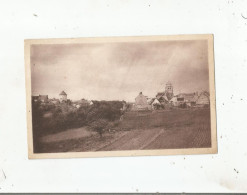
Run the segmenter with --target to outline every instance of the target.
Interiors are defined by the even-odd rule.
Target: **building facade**
[[[150,105],[149,105],[147,101],[147,97],[142,94],[142,92],[138,93],[140,94],[135,98],[135,110],[149,110]]]
[[[59,94],[59,98],[60,102],[67,101],[67,94],[63,91]]]

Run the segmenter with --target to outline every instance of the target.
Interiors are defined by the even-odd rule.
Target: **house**
[[[210,96],[208,92],[206,91],[202,91],[204,92],[201,92],[196,102],[196,106],[200,106],[198,107],[203,106],[208,106],[210,103]]]
[[[177,97],[177,101],[180,103],[178,103],[179,105],[184,104],[189,107],[197,105],[196,104],[196,100],[197,102],[198,97],[197,93],[181,93],[176,96]]]
[[[142,93],[141,91],[139,94],[135,99],[135,109],[138,110],[148,110],[150,106],[149,106],[147,101],[147,97],[145,97]]]
[[[161,104],[165,104],[169,103],[169,99],[167,98],[167,94],[164,92],[158,92],[156,96],[156,98]]]
[[[39,95],[38,100],[42,102],[43,103],[47,103],[48,101],[48,95]]]
[[[60,102],[67,101],[67,94],[63,91],[59,94]]]
[[[151,104],[153,110],[154,109],[155,110],[161,108],[161,103],[157,100],[159,99],[154,98]]]
[[[152,103],[155,99],[156,98],[154,98],[147,98],[147,102],[150,106]]]

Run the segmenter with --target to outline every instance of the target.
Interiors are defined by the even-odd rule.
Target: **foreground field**
[[[193,148],[202,148],[211,146],[210,115],[210,109],[188,109],[186,110],[174,110],[155,112],[140,113],[136,112],[130,112],[125,114],[123,119],[115,131],[104,133],[102,138],[97,134],[88,134],[91,136],[75,136],[73,132],[78,134],[78,130],[66,131],[66,136],[69,139],[53,139],[53,141],[47,142],[41,142],[40,152],[66,152],[75,151],[79,152],[88,151],[103,151],[126,150],[158,149]],[[64,134],[60,134],[61,137],[65,138]]]

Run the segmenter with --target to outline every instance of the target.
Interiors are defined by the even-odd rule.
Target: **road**
[[[99,151],[103,151],[122,150],[138,150],[143,149],[150,144],[156,140],[164,131],[163,129],[153,129],[151,130],[136,130],[130,131],[125,134],[119,138],[114,140],[114,141],[107,145],[96,150]]]
[[[99,151],[127,150],[158,149],[166,149],[187,148],[199,148],[210,147],[211,143],[210,134],[210,130],[199,129],[193,132],[191,129],[184,129],[170,130],[155,128],[157,129],[137,130],[130,131],[125,134],[119,138],[105,146],[97,149]]]
[[[42,152],[66,152],[101,151],[133,150],[163,149],[191,148],[199,148],[210,147],[211,143],[210,134],[210,130],[205,129],[201,129],[195,130],[183,128],[172,129],[157,128],[138,130],[125,131],[121,131],[113,133],[105,133],[101,139],[94,131],[94,135],[82,128],[69,130],[64,132],[43,137],[41,141],[43,146]]]

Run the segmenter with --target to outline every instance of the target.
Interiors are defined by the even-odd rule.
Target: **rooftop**
[[[59,95],[67,95],[63,90]]]

